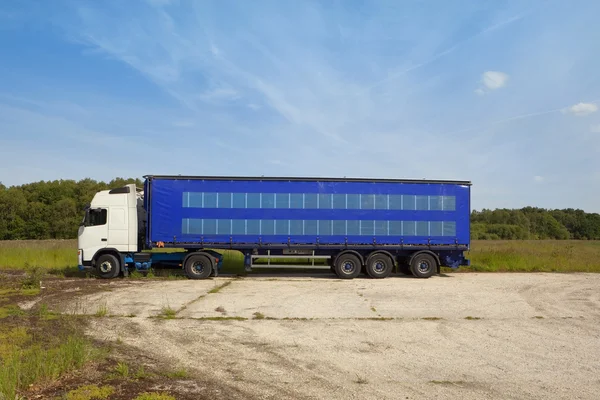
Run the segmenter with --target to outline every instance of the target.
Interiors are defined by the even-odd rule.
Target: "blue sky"
[[[0,181],[9,186],[38,180],[127,177],[147,174],[325,176],[456,179],[473,181],[472,204],[474,209],[533,205],[548,208],[577,208],[600,213],[600,30],[597,23],[600,7],[598,0],[556,1],[216,1],[152,0],[110,1],[4,1],[0,5]]]

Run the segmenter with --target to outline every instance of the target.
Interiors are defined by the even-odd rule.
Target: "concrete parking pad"
[[[591,274],[454,274],[422,280],[396,275],[385,280],[359,279],[345,281],[326,275],[251,276],[243,278],[221,278],[205,281],[177,281],[141,283],[120,288],[117,283],[110,292],[79,298],[79,302],[90,305],[106,300],[108,308],[119,314],[136,313],[136,318],[94,318],[88,333],[103,339],[120,340],[174,366],[179,365],[205,379],[210,379],[223,385],[225,398],[264,399],[417,399],[448,398],[475,399],[596,399],[600,388],[600,275]],[[165,304],[178,311],[174,319],[146,318],[156,316]]]

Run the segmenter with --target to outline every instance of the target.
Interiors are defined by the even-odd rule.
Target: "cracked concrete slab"
[[[100,310],[106,310],[107,315],[127,316],[132,315],[143,317],[155,316],[161,313],[164,308],[170,308],[177,311],[205,295],[211,290],[232,279],[230,278],[217,278],[209,280],[183,281],[139,281],[139,284],[131,285],[121,288],[117,286],[109,291],[104,291],[76,298],[70,303],[62,304],[61,311],[70,314],[94,314]]]

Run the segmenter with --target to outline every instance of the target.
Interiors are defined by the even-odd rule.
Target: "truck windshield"
[[[107,222],[107,209],[87,209],[84,221],[84,226],[96,226],[105,225]]]

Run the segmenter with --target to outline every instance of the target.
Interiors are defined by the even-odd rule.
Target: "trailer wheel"
[[[415,255],[411,261],[410,269],[413,275],[418,278],[428,278],[434,275],[437,271],[438,266],[436,260],[429,254],[419,254]]]
[[[186,275],[189,279],[205,279],[209,277],[212,271],[213,267],[211,260],[205,255],[200,254],[189,256],[185,262],[185,266],[184,267]]]
[[[392,260],[387,255],[379,253],[380,254],[375,254],[369,257],[366,264],[366,271],[368,275],[372,278],[376,279],[380,279],[388,277],[392,271],[393,267]]]
[[[105,279],[111,279],[117,277],[119,273],[120,269],[119,260],[114,255],[110,254],[101,254],[96,261],[96,269],[99,277]]]
[[[352,254],[343,254],[337,257],[335,263],[335,272],[339,278],[344,279],[351,279],[355,278],[360,274],[362,265],[358,257]]]

